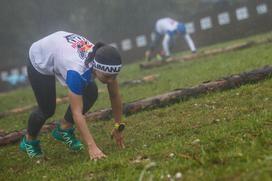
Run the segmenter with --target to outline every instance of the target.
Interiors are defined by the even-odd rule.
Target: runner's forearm
[[[88,126],[86,122],[85,116],[81,114],[82,115],[75,115],[74,118],[76,124],[81,136],[82,136],[86,144],[89,148],[92,147],[96,146],[96,144],[88,128]]]

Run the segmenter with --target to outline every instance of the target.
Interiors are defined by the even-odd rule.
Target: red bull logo
[[[84,60],[87,58],[89,52],[91,52],[93,47],[94,47],[94,44],[93,44],[85,38],[79,35],[75,34],[70,34],[72,35],[69,35],[65,37],[68,43],[70,43],[73,48],[76,48],[80,58]]]

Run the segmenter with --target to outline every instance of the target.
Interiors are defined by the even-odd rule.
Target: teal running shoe
[[[77,151],[81,150],[85,147],[84,146],[75,136],[74,132],[75,128],[71,128],[67,129],[64,130],[60,128],[60,124],[57,124],[56,128],[52,131],[52,135],[56,140],[61,142],[68,146],[70,150]]]
[[[41,150],[40,143],[40,141],[38,140],[34,140],[28,141],[27,142],[26,137],[25,135],[19,145],[19,149],[22,151],[26,152],[27,154],[30,158],[39,157],[43,156],[43,154]]]

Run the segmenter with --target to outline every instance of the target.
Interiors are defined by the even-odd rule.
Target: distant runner
[[[163,54],[166,58],[170,56],[170,51],[173,41],[175,35],[182,35],[185,39],[191,51],[194,53],[196,52],[196,48],[194,43],[190,36],[187,32],[184,24],[173,19],[167,17],[157,20],[155,27],[155,36],[147,51],[145,52],[145,56],[147,60],[151,60],[152,55],[156,47],[159,43],[162,38],[163,38],[162,43],[163,50]]]
[[[40,142],[37,137],[46,120],[54,114],[56,106],[56,89],[55,78],[57,78],[62,85],[67,87],[70,104],[66,112],[64,117],[52,132],[52,136],[57,140],[67,145],[70,150],[78,151],[83,148],[83,144],[75,137],[74,130],[74,122],[81,136],[85,142],[87,148],[91,159],[100,159],[106,156],[96,144],[88,128],[84,114],[92,107],[96,100],[98,95],[98,90],[94,79],[96,78],[103,83],[107,85],[108,90],[115,122],[112,135],[115,139],[118,146],[124,148],[122,131],[124,128],[124,123],[121,123],[122,105],[117,78],[117,76],[122,67],[120,55],[115,48],[101,43],[93,44],[85,38],[77,34],[61,31],[52,34],[32,44],[29,53],[29,60],[27,69],[29,80],[36,98],[38,105],[37,109],[31,113],[28,122],[27,133],[23,138],[19,146],[21,150],[26,152],[29,157],[38,157],[43,155],[40,145]]]

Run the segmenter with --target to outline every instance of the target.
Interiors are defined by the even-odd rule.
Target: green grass
[[[217,78],[216,76],[223,76],[230,73],[236,73],[244,70],[244,68],[248,69],[263,65],[264,64],[270,64],[271,57],[271,53],[268,51],[271,51],[270,45],[251,48],[238,53],[236,52],[228,53],[221,55],[209,58],[203,58],[197,61],[193,62],[180,63],[162,67],[157,69],[143,71],[139,69],[138,63],[133,64],[125,65],[119,76],[120,82],[135,79],[139,79],[146,75],[153,74],[160,74],[160,80],[163,80],[165,82],[159,84],[164,86],[163,91],[181,87],[181,86],[192,85],[201,81],[205,81],[205,78],[209,79],[213,78]],[[30,87],[22,88],[8,93],[4,93],[0,94],[0,113],[14,108],[35,104],[35,100],[32,92]],[[272,32],[264,34],[254,36],[243,39],[236,40],[201,48],[200,51],[213,48],[224,47],[231,45],[235,43],[239,43],[252,40],[257,41],[263,40],[268,38],[272,38]],[[138,93],[134,91],[135,87],[129,88],[125,87],[121,92],[127,92],[127,89],[131,89],[129,93],[123,95],[125,101],[134,100],[135,97],[138,98],[149,96],[153,93],[149,91],[147,95],[145,92]],[[202,73],[198,71],[207,71],[202,69],[204,63],[206,68],[207,69],[217,67],[217,62],[220,67],[218,71],[217,75],[209,72],[204,72],[209,74],[205,77],[196,75],[195,74],[196,78],[192,77],[193,78],[188,77],[188,72],[193,71],[197,71],[197,73]],[[61,86],[57,83],[57,96],[60,97],[65,96],[67,93],[66,89]],[[108,104],[99,104],[98,107],[103,107]],[[188,52],[177,53],[177,55],[187,54]],[[168,84],[169,78],[172,83],[170,88]],[[222,70],[226,65],[228,69],[230,68],[231,70]],[[237,66],[230,67],[234,62]],[[132,90],[134,97],[130,97]],[[256,58],[251,56],[256,54]],[[105,87],[99,84],[101,88]],[[158,89],[158,92],[161,92],[161,89]],[[205,63],[209,60],[209,64]],[[175,75],[175,79],[171,78]],[[244,67],[249,65],[251,67]],[[176,84],[177,80],[179,82]],[[186,76],[186,79],[183,77]],[[213,75],[212,77],[209,75]]]
[[[41,139],[43,149],[48,159],[39,163],[35,160],[28,159],[25,154],[18,152],[18,144],[0,147],[0,180],[125,180],[137,180],[145,166],[153,161],[156,165],[148,170],[144,177],[147,181],[151,176],[155,180],[167,180],[166,176],[170,174],[172,176],[181,171],[184,180],[272,180],[272,174],[272,101],[272,93],[271,89],[272,78],[255,84],[243,86],[237,89],[205,95],[163,108],[141,112],[126,118],[127,127],[125,133],[125,141],[127,148],[119,151],[109,136],[113,123],[108,121],[89,122],[89,127],[98,144],[107,155],[107,159],[96,162],[90,161],[86,150],[77,154],[69,152],[63,145],[55,142],[49,134],[42,134]],[[122,88],[121,92],[125,103],[126,102],[159,94],[177,88],[192,86],[206,80],[211,80],[231,74],[246,71],[272,63],[272,49],[271,44],[267,44],[240,51],[226,53],[213,57],[201,59],[197,61],[178,63],[150,70],[140,71],[137,64],[125,66],[119,80],[137,79],[147,74],[160,74],[159,79],[154,83]],[[25,128],[28,112],[0,119],[0,129],[11,131],[15,129]],[[17,107],[20,103],[16,104],[17,97],[23,97],[27,103],[34,103],[31,97],[29,88],[5,94],[5,100],[10,107]],[[106,93],[101,93],[95,108],[108,107],[109,103]],[[60,118],[66,109],[66,105],[59,105],[54,119]],[[65,91],[61,89],[58,94],[63,96]],[[1,110],[5,110],[5,106],[0,105]]]
[[[0,168],[0,178],[8,178],[12,180],[33,180],[42,179],[46,176],[45,180],[88,180],[89,176],[96,180],[137,180],[145,165],[151,162],[157,163],[145,177],[146,181],[149,176],[153,175],[155,180],[159,180],[161,176],[169,174],[173,175],[178,172],[182,173],[185,180],[272,180],[272,146],[271,119],[272,113],[271,109],[272,105],[271,100],[272,94],[271,89],[272,79],[257,84],[244,86],[238,89],[202,96],[196,99],[192,99],[186,102],[151,111],[142,112],[127,118],[127,128],[125,134],[127,149],[119,151],[114,144],[109,138],[112,123],[104,121],[94,122],[89,126],[98,143],[109,157],[96,163],[89,160],[86,152],[75,154],[70,152],[61,144],[56,143],[47,133],[41,137],[43,147],[48,159],[38,164],[35,160],[31,160],[18,151],[18,146],[14,145],[1,148],[0,153],[7,156],[1,157]],[[136,163],[132,162],[139,156],[149,158]],[[201,140],[197,144],[191,144],[195,139]],[[171,152],[174,156],[170,157]]]
[[[199,60],[188,62],[176,63],[150,70],[140,70],[138,64],[126,65],[120,75],[120,82],[125,80],[138,79],[146,75],[155,74],[159,74],[159,78],[156,82],[149,84],[122,87],[121,90],[123,102],[129,102],[140,99],[159,94],[178,88],[193,86],[207,80],[213,80],[231,74],[239,73],[243,71],[248,71],[252,69],[267,65],[272,63],[272,49],[271,44],[268,44],[254,47],[240,51],[226,53],[212,57],[199,59]],[[23,89],[2,95],[0,107],[0,111],[4,111],[13,108],[24,105],[35,104],[34,98],[30,88]],[[10,116],[0,119],[0,127],[5,130],[10,131],[17,129],[21,129],[25,127],[28,117],[28,113],[23,113],[15,116]],[[99,98],[92,110],[96,110],[102,108],[109,107],[110,103],[109,102],[107,92],[99,93]],[[67,109],[67,104],[63,104],[58,106],[54,117],[49,120],[50,121],[62,118],[63,112]],[[67,90],[58,86],[58,95],[63,96],[66,94]],[[99,84],[100,89],[106,89],[104,85]]]

